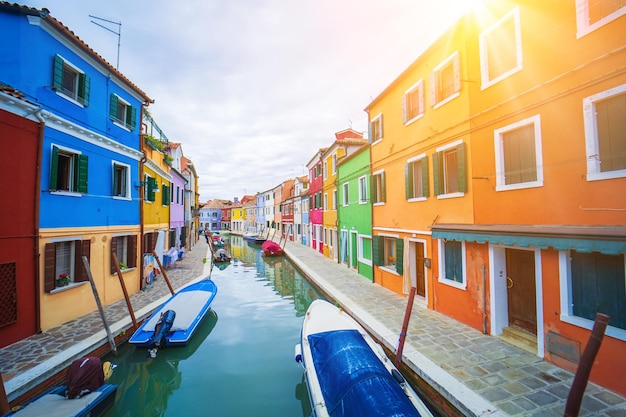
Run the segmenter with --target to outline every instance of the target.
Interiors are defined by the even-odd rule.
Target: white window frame
[[[438,239],[438,243],[439,259],[438,267],[439,273],[438,282],[443,284],[463,290],[466,290],[467,286],[467,279],[466,256],[466,242],[464,241],[461,242],[462,261],[462,269],[463,281],[459,282],[449,279],[445,277],[445,250],[444,245],[446,241],[443,239]]]
[[[436,152],[442,152],[441,164],[444,166],[442,170],[443,176],[440,180],[445,182],[447,179],[448,173],[446,169],[445,159],[445,155],[442,155],[448,150],[454,148],[463,143],[463,138],[440,147],[436,148]],[[464,193],[466,192],[459,191],[453,192],[436,195],[438,199],[442,199],[462,197],[466,194]],[[466,160],[466,164],[468,163]],[[468,175],[466,172],[466,176]]]
[[[364,175],[358,178],[359,196],[359,204],[367,204],[368,200],[368,187],[367,183],[368,183],[367,177],[368,176]]]
[[[130,200],[131,198],[131,169],[130,165],[120,162],[116,161],[112,161],[113,176],[114,174],[115,176],[116,166],[119,166],[125,168],[125,186],[124,195],[121,196],[117,195],[113,195],[113,199]]]
[[[461,79],[460,57],[459,52],[456,51],[448,57],[435,68],[431,74],[430,83],[430,90],[431,106],[436,109],[456,98],[460,96],[461,84],[460,77]],[[453,65],[453,74],[455,87],[455,92],[444,98],[440,98],[438,93],[441,79],[440,75],[442,70],[449,65]]]
[[[405,125],[409,125],[413,123],[423,117],[425,109],[424,96],[424,83],[423,79],[419,79],[415,84],[410,87],[405,92],[402,100],[403,122]],[[416,93],[418,97],[418,110],[416,115],[409,119],[409,115],[408,113],[410,98],[413,93]]]
[[[499,20],[479,35],[480,64],[481,66],[481,91],[514,74],[522,70],[523,66],[522,40],[521,33],[519,5],[505,15]],[[489,68],[489,55],[486,41],[490,34],[498,29],[501,25],[513,18],[515,34],[515,50],[517,65],[505,72],[490,79]]]
[[[599,157],[600,149],[598,134],[595,103],[602,100],[618,95],[626,94],[626,83],[622,85],[606,90],[583,99],[583,113],[587,163],[587,181],[603,180],[626,177],[626,169],[602,172],[601,169],[601,162]]]
[[[331,170],[332,174],[336,174],[337,170],[337,154],[335,153],[334,152],[331,156]]]
[[[374,265],[372,259],[368,259],[364,257],[363,250],[364,244],[363,246],[363,241],[368,240],[370,241],[370,254],[373,254],[373,250],[372,245],[373,244],[371,235],[364,235],[358,234],[358,246],[357,261],[366,265],[370,266]]]
[[[372,177],[379,177],[381,178],[380,183],[380,190],[378,189],[379,181],[380,180],[374,179],[374,180],[376,184],[376,191],[377,200],[379,201],[372,201],[372,205],[375,206],[380,206],[384,205],[386,201],[380,201],[381,197],[382,191],[385,187],[385,185],[382,181],[382,180],[384,176],[384,170],[380,170],[372,173]]]
[[[332,200],[333,198],[332,205],[332,210],[337,210],[337,207],[338,193],[337,189],[334,189],[332,195]]]
[[[603,18],[592,24],[589,24],[589,9],[588,4],[590,0],[576,0],[577,39],[579,39],[601,27],[626,14],[626,6],[622,7],[611,14]]]
[[[119,113],[116,118],[112,120],[113,124],[131,133],[132,126],[125,124],[128,117],[128,113],[132,111],[132,105],[127,101],[118,95],[114,93],[117,98],[118,102],[118,108],[120,103],[124,105],[124,112],[123,119],[119,118]]]
[[[79,90],[80,86],[78,84],[80,75],[86,76],[86,73],[78,67],[60,55],[57,56],[63,61],[63,65],[70,67],[73,71],[77,73],[77,77],[75,81],[75,85],[76,91],[71,92],[74,96],[74,97],[64,92],[63,89],[55,89],[56,94],[73,103],[77,105],[83,107],[87,107],[79,99]]]
[[[543,186],[543,170],[542,151],[541,124],[540,115],[536,115],[498,129],[494,130],[494,144],[496,163],[496,191],[504,191],[531,188],[539,187]],[[508,132],[529,125],[534,125],[535,151],[535,159],[537,174],[537,179],[533,181],[521,183],[509,184],[505,184],[505,169],[503,137]]]
[[[410,158],[407,160],[407,164],[413,164],[413,163],[418,161],[425,160],[427,156],[426,155],[425,153],[420,154],[420,155]],[[426,196],[419,196],[417,197],[412,197],[408,199],[408,202],[426,201],[429,198]],[[421,178],[422,174],[420,172],[420,180]],[[414,186],[415,188],[415,183]]]
[[[328,165],[327,161],[324,161],[323,164],[323,178],[325,181],[328,177]]]
[[[342,184],[342,200],[343,204],[341,204],[345,207],[349,206],[349,182],[346,182]]]
[[[383,130],[382,117],[382,113],[378,113],[375,117],[371,119],[370,123],[372,127],[371,132],[372,136],[373,136],[370,140],[373,146],[383,140]],[[375,125],[378,128],[374,128]]]
[[[323,211],[328,211],[328,195],[329,194],[325,193],[323,195]]]

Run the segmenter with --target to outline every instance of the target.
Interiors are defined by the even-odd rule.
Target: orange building
[[[608,314],[611,318],[591,375],[592,381],[626,395],[626,382],[621,376],[626,370],[626,206],[626,176],[626,51],[625,42],[626,6],[619,2],[578,0],[565,2],[485,0],[432,46],[367,108],[372,126],[372,172],[382,183],[381,192],[374,188],[373,229],[382,253],[374,272],[375,281],[400,292],[404,269],[409,265],[409,278],[416,276],[406,259],[399,261],[399,246],[423,239],[427,304],[432,308],[493,336],[514,334],[525,338],[524,349],[574,372],[589,336],[597,312]],[[404,249],[402,257],[414,261],[414,254]]]

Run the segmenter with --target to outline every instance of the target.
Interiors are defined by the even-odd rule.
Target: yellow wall
[[[40,253],[45,253],[45,245],[50,242],[52,238],[73,238],[91,241],[90,254],[90,270],[102,304],[107,305],[123,298],[123,291],[117,274],[110,274],[111,250],[111,238],[121,234],[136,235],[140,243],[139,226],[130,228],[116,227],[85,229],[80,228],[54,229],[54,235],[45,229],[41,229]],[[75,286],[66,287],[53,293],[44,293],[44,256],[41,255],[39,267],[41,271],[40,275],[41,325],[43,331],[97,310],[97,305],[89,281],[83,282]],[[129,294],[133,294],[139,290],[141,268],[133,268],[123,272],[124,283]],[[136,264],[141,266],[138,243]]]
[[[155,193],[155,202],[144,201],[143,212],[144,210],[143,217],[144,223],[146,230],[150,230],[152,228],[156,228],[169,229],[169,222],[170,218],[169,209],[169,205],[165,206],[162,203],[162,185],[164,184],[170,187],[170,181],[165,179],[147,166],[144,166],[144,173],[156,179],[156,184],[159,191]]]
[[[322,192],[322,204],[324,195],[327,195],[328,206],[326,211],[323,212],[323,228],[326,229],[327,236],[327,240],[323,250],[324,255],[331,258],[336,258],[338,253],[337,216],[337,209],[339,205],[339,201],[335,201],[335,191],[337,191],[337,167],[335,163],[335,172],[333,172],[333,155],[335,155],[337,162],[345,153],[345,148],[334,145],[322,156],[322,163],[327,165],[327,177],[323,179]],[[330,244],[332,235],[332,247]]]

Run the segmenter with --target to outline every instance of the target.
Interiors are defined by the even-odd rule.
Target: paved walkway
[[[404,350],[404,362],[417,374],[434,387],[452,403],[469,416],[562,416],[573,375],[494,337],[485,335],[436,312],[427,309],[415,302]],[[360,321],[389,348],[395,352],[406,306],[406,298],[370,282],[347,268],[300,244],[288,242],[285,253],[306,275]],[[73,359],[81,356],[107,341],[99,314],[95,312],[63,325],[31,337],[0,350],[0,368],[9,400],[15,399],[70,364]],[[166,271],[174,289],[210,275],[210,262],[203,263],[209,247],[202,238],[196,246],[171,268]],[[626,417],[626,399],[594,384],[588,384],[580,416]],[[133,294],[131,300],[137,319],[142,319],[169,297],[169,291],[163,279],[158,279],[152,288]],[[132,325],[125,302],[121,300],[105,307],[105,313],[112,332],[116,334]]]
[[[574,375],[495,337],[484,334],[415,302],[405,342],[403,360],[414,372],[435,388],[454,405],[468,416],[509,416],[556,417],[563,416],[566,400]],[[313,281],[329,294],[392,351],[396,350],[408,299],[371,282],[349,269],[300,244],[288,242],[285,249],[287,256]],[[626,417],[626,398],[590,383],[587,387],[579,416]]]

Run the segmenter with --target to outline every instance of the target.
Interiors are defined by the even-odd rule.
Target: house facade
[[[626,186],[625,140],[626,100],[626,55],[622,28],[626,23],[626,5],[611,2],[518,0],[482,3],[442,36],[367,107],[371,126],[374,280],[400,293],[423,282],[421,300],[430,307],[491,335],[525,334],[528,350],[568,370],[575,371],[598,311],[611,317],[590,380],[624,395],[626,387],[621,374],[626,367],[623,352],[626,348],[626,299],[625,282],[626,224],[623,213],[626,195],[614,192]]]
[[[308,242],[311,248],[324,254],[323,233],[323,217],[322,194],[323,187],[322,162],[322,156],[328,148],[320,148],[306,165],[309,172],[309,197],[310,201],[309,214],[309,233]]]
[[[125,284],[131,293],[140,289],[139,240],[141,232],[139,210],[140,181],[139,162],[142,156],[140,149],[140,121],[143,107],[152,100],[141,90],[92,50],[70,30],[50,15],[28,7],[5,3],[0,10],[0,32],[6,40],[19,37],[20,42],[3,42],[0,51],[5,60],[0,71],[0,81],[22,92],[38,109],[35,113],[43,128],[41,135],[39,191],[32,198],[45,208],[35,216],[39,232],[38,243],[37,282],[27,289],[26,301],[34,296],[40,300],[36,311],[41,331],[93,311],[94,302],[82,256],[85,256],[104,305],[122,299],[123,293],[112,264],[113,253],[126,265]],[[37,45],[37,48],[23,49],[23,45]]]
[[[339,249],[339,261],[348,267],[353,269],[369,280],[373,280],[372,267],[372,207],[369,200],[370,168],[370,145],[364,145],[350,155],[338,160],[337,176],[338,192],[338,211]]]

